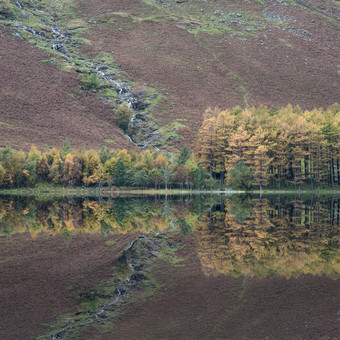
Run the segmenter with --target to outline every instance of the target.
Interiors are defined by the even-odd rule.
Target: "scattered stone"
[[[99,65],[97,68],[98,71],[103,71],[108,69],[110,67],[107,65]]]
[[[264,16],[269,19],[272,20],[286,22],[288,20],[286,16],[278,14],[278,13],[273,12],[269,12],[263,11]]]
[[[310,35],[312,34],[308,31],[304,29],[296,28],[295,29],[291,29],[288,31],[297,36],[305,36]]]

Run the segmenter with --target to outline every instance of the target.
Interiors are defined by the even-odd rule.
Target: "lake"
[[[340,196],[270,196],[262,198],[248,196],[235,195],[231,196],[170,196],[166,197],[68,198],[52,200],[42,197],[0,197],[0,339],[247,339],[335,339],[340,337],[340,255],[339,251],[340,229]]]

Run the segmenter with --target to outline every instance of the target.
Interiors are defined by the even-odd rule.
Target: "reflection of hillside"
[[[157,232],[174,227],[177,227],[185,234],[193,229],[206,209],[205,202],[200,200],[196,201],[183,201],[132,199],[117,198],[111,201],[101,201],[79,200],[75,199],[45,203],[34,202],[30,200],[24,201],[16,201],[12,199],[0,200],[0,235],[12,235],[17,233],[30,232],[33,237],[43,231],[53,234],[63,233],[69,236],[69,232],[76,233],[95,233],[99,232],[105,235],[111,232],[121,233],[140,232],[148,233]]]
[[[248,219],[241,223],[230,212],[235,211],[234,202],[228,201],[225,208],[225,212],[213,212],[211,217],[207,216],[203,218],[195,232],[199,245],[198,253],[205,272],[209,275],[228,274],[236,276],[242,275],[264,277],[269,276],[282,275],[288,278],[292,276],[298,276],[302,273],[317,275],[325,274],[333,278],[338,278],[340,274],[340,267],[339,263],[340,257],[338,249],[339,241],[339,224],[338,215],[334,213],[334,201],[332,209],[328,202],[308,204],[297,202],[286,205],[278,204],[272,205],[266,200],[255,200],[255,206]],[[337,208],[340,202],[336,202]]]

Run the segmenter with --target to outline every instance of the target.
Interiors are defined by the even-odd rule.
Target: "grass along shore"
[[[34,187],[16,188],[6,188],[0,189],[0,195],[36,196],[67,197],[71,196],[76,197],[84,197],[99,196],[108,197],[125,195],[123,196],[136,195],[159,195],[163,196],[170,195],[186,195],[209,194],[223,194],[227,195],[236,194],[242,194],[246,192],[243,190],[237,190],[229,189],[221,190],[211,189],[199,190],[177,189],[163,189],[145,188],[121,187],[123,188],[115,187],[73,187],[46,184],[42,185],[38,185]]]
[[[62,186],[47,184],[39,184],[34,187],[12,188],[6,188],[0,189],[0,195],[30,196],[69,197],[93,197],[97,196],[106,197],[124,196],[147,195],[155,195],[166,196],[170,195],[174,196],[181,195],[222,195],[249,194],[258,196],[271,195],[303,195],[307,194],[328,195],[340,195],[340,189],[323,188],[317,189],[304,189],[300,190],[292,189],[265,189],[261,191],[259,190],[235,190],[230,188],[220,189],[191,190],[187,189],[164,189],[123,187],[76,187]]]

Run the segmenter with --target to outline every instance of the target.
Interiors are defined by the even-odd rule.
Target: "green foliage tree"
[[[113,176],[113,184],[116,186],[123,186],[126,184],[127,180],[126,175],[125,166],[121,158],[119,158],[116,164],[115,171],[114,169]]]
[[[21,171],[22,171],[23,176],[22,177],[22,181],[20,184],[31,186],[35,184],[37,175],[37,164],[33,160],[29,160],[24,163],[24,164]]]
[[[133,175],[132,184],[136,186],[146,186],[147,182],[147,174],[145,170],[139,170]]]
[[[205,173],[203,168],[199,163],[198,166],[192,171],[193,183],[193,187],[197,189],[201,189],[205,188]]]
[[[110,159],[110,154],[109,150],[106,146],[102,146],[102,147],[99,152],[99,157],[102,164],[105,164],[106,161]]]
[[[31,161],[37,166],[41,163],[42,159],[42,155],[40,151],[33,145],[32,146],[29,153],[28,152],[27,161]]]
[[[162,182],[164,185],[166,190],[168,189],[168,185],[171,183],[172,177],[172,173],[169,167],[163,167],[160,171],[161,178]]]
[[[161,181],[161,174],[159,169],[152,169],[148,174],[148,184],[150,185],[154,185],[155,189],[156,188],[160,185]]]
[[[126,132],[128,128],[130,120],[132,119],[133,115],[133,114],[132,110],[128,108],[123,104],[121,104],[117,109],[114,114],[114,117],[117,124],[124,132]]]
[[[66,155],[71,154],[73,153],[70,142],[68,140],[64,140],[63,142],[63,146],[60,153],[61,153],[62,158],[65,159]]]
[[[244,162],[245,161],[240,161],[228,171],[227,176],[227,184],[231,186],[232,188],[237,189],[244,189],[248,190],[252,187],[253,177],[249,169]]]
[[[181,150],[179,155],[176,161],[176,164],[178,167],[185,164],[190,157],[191,153],[185,145]]]

